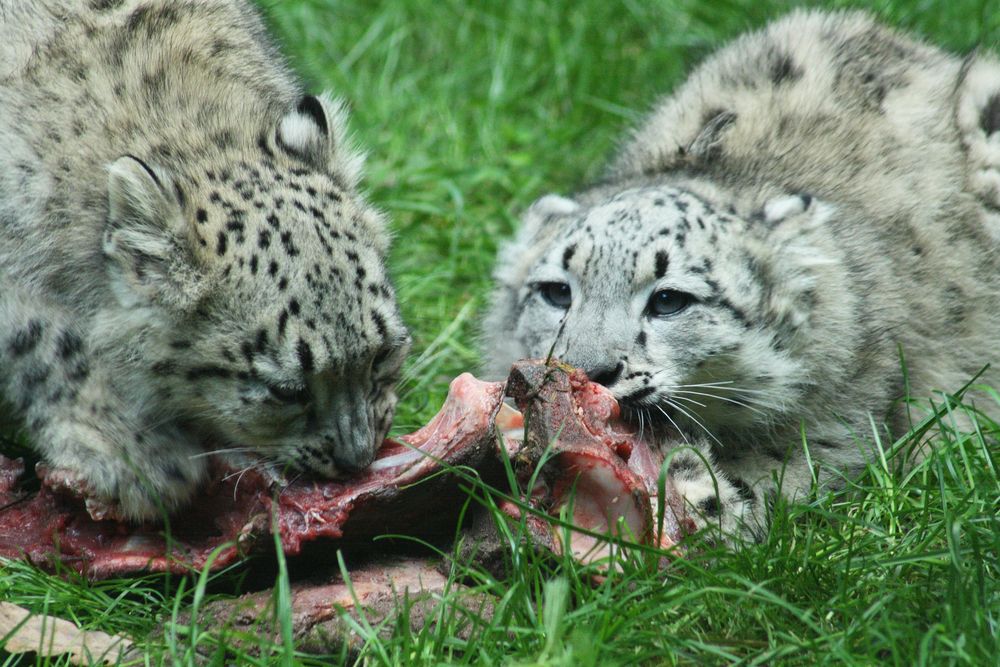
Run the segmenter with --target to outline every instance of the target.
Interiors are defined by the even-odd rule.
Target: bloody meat
[[[23,558],[51,570],[57,563],[95,579],[141,571],[188,571],[209,565],[216,569],[232,563],[277,529],[285,554],[298,555],[304,543],[316,540],[364,539],[388,532],[418,534],[436,517],[449,516],[465,500],[454,473],[443,474],[442,465],[471,467],[490,483],[500,479],[500,454],[512,458],[522,485],[527,483],[537,465],[544,464],[533,488],[523,492],[524,503],[501,502],[513,517],[526,511],[542,545],[561,552],[566,533],[545,520],[572,504],[571,521],[589,531],[672,548],[691,527],[669,479],[661,479],[661,457],[621,421],[617,403],[606,389],[588,381],[583,373],[555,362],[525,361],[516,363],[506,384],[482,382],[465,373],[454,380],[443,408],[425,427],[396,441],[387,440],[371,467],[353,479],[337,481],[296,481],[284,485],[253,469],[237,474],[216,460],[214,480],[184,512],[164,524],[135,525],[107,520],[94,520],[63,480],[43,480],[41,491],[31,494],[21,492],[23,466],[18,460],[0,459],[0,557]],[[594,536],[570,531],[568,548],[581,560],[592,560],[606,554],[606,543]],[[522,412],[501,407],[505,388]]]

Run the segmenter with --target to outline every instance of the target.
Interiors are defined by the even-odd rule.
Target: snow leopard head
[[[516,238],[501,250],[492,305],[484,325],[484,353],[489,374],[503,376],[512,360],[527,357],[554,357],[584,369],[592,379],[609,387],[628,412],[642,420],[697,430],[708,421],[712,433],[771,421],[794,402],[809,380],[801,369],[802,333],[810,326],[817,297],[816,276],[829,262],[809,245],[809,237],[832,209],[808,196],[778,196],[753,212],[741,215],[735,207],[683,188],[654,185],[608,192],[583,193],[578,201],[549,194],[532,205]]]

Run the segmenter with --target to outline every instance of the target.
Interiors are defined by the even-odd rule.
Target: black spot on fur
[[[636,339],[636,343],[641,346],[645,345],[647,340],[645,331],[641,331],[638,335]]]
[[[281,242],[289,256],[297,256],[299,251],[293,242],[291,232],[285,231],[280,234]]]
[[[222,256],[226,253],[228,241],[225,232],[221,231],[218,234],[216,252],[218,256]]]
[[[569,264],[573,257],[577,248],[576,244],[572,244],[565,249],[563,255],[562,260],[562,264],[564,269],[568,270]]]
[[[757,499],[755,493],[747,482],[740,478],[733,478],[731,481],[742,499],[749,504],[752,505],[756,504]]]
[[[655,259],[655,274],[656,278],[662,278],[665,274],[668,268],[669,262],[667,253],[662,250],[656,252]]]
[[[308,95],[303,97],[298,106],[297,111],[301,114],[311,117],[324,135],[328,136],[329,132],[325,112],[320,101],[314,96]]]
[[[202,224],[206,224],[208,217],[207,212],[204,208],[199,208],[196,213],[196,218],[198,223]]]
[[[278,331],[279,335],[283,335],[286,329],[289,316],[287,310],[283,309],[279,316],[278,325]]]
[[[668,467],[668,474],[672,477],[680,477],[687,476],[688,473],[697,473],[702,467],[702,463],[691,456],[682,453],[673,457]]]
[[[194,380],[213,377],[218,378],[227,378],[231,377],[231,372],[229,369],[217,366],[199,366],[191,369],[187,371],[186,376],[187,380]]]
[[[716,517],[721,513],[722,509],[719,505],[719,499],[714,496],[707,496],[698,502],[698,508],[705,516]]]
[[[68,359],[78,354],[81,350],[83,346],[83,341],[79,335],[71,331],[64,331],[57,340],[56,345],[57,353],[61,359]]]
[[[75,362],[73,366],[68,372],[66,376],[71,383],[78,383],[82,382],[88,378],[90,374],[90,367],[86,359],[80,358]]]
[[[41,339],[44,329],[44,324],[38,319],[29,321],[26,327],[15,332],[9,343],[9,347],[11,354],[15,356],[22,356],[32,351]]]
[[[377,329],[379,334],[383,340],[387,337],[387,328],[386,323],[383,317],[377,312],[372,312],[372,319]]]
[[[628,403],[635,403],[656,392],[656,390],[652,387],[646,386],[624,397],[621,401]]]
[[[787,82],[793,82],[801,78],[802,72],[794,63],[791,57],[786,53],[774,54],[771,65],[770,74],[772,83],[777,86]]]
[[[1000,93],[995,93],[988,101],[981,111],[980,116],[980,126],[986,134],[988,136],[1000,130]]]
[[[175,482],[182,484],[188,484],[188,478],[178,466],[174,464],[169,464],[164,469],[165,475]]]
[[[310,345],[304,339],[299,338],[296,349],[296,352],[303,371],[307,373],[312,371],[314,367],[314,360]]]
[[[292,316],[297,316],[300,314],[300,305],[297,299],[292,298],[289,303],[289,310]]]
[[[269,145],[266,136],[262,134],[258,136],[258,141],[257,143],[258,147],[265,156],[269,158],[273,158],[274,154]]]

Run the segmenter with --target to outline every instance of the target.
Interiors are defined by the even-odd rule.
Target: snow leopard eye
[[[571,305],[572,297],[571,289],[568,284],[560,282],[544,282],[537,284],[536,289],[547,303],[553,307],[565,310]]]
[[[689,306],[695,300],[692,295],[683,292],[666,289],[655,292],[650,299],[647,308],[648,314],[652,316],[669,316],[680,312]]]

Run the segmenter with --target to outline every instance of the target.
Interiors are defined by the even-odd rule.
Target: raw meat
[[[220,568],[239,558],[275,525],[286,554],[298,554],[304,542],[322,538],[339,538],[347,534],[358,539],[388,532],[418,533],[429,518],[462,504],[454,475],[440,473],[442,463],[485,469],[496,465],[492,421],[502,401],[503,383],[482,383],[466,373],[453,380],[445,405],[432,421],[416,432],[384,444],[372,466],[354,479],[339,481],[296,481],[279,489],[270,478],[252,469],[237,475],[216,461],[215,482],[167,525],[133,525],[111,521],[95,521],[88,515],[79,499],[57,492],[45,485],[37,494],[21,497],[17,486],[24,469],[20,461],[0,458],[0,557],[26,559],[50,570],[58,563],[94,579],[141,571],[188,571],[203,568],[218,547],[211,567]]]
[[[269,549],[271,532],[277,530],[285,554],[297,555],[306,542],[322,539],[362,541],[384,533],[426,534],[436,522],[453,530],[455,513],[465,500],[455,473],[442,471],[442,465],[469,467],[494,486],[501,478],[501,457],[511,457],[523,488],[533,479],[532,489],[519,492],[522,503],[501,502],[511,516],[525,518],[540,547],[560,552],[567,548],[579,559],[589,561],[606,555],[609,544],[598,536],[610,535],[667,548],[674,546],[692,526],[669,479],[660,480],[664,493],[658,498],[661,458],[620,420],[619,407],[610,393],[578,371],[556,362],[526,361],[515,363],[507,383],[485,383],[465,373],[454,380],[443,408],[425,427],[396,441],[387,440],[370,468],[350,480],[278,482],[257,470],[234,471],[219,460],[214,462],[214,481],[186,510],[163,525],[137,525],[93,519],[73,492],[72,480],[42,476],[42,489],[34,494],[21,491],[22,462],[0,457],[0,557],[22,558],[52,570],[60,564],[94,579],[142,571],[185,571],[224,567],[238,559],[260,541]],[[588,532],[562,530],[550,518],[566,511],[572,523]],[[522,412],[501,405],[505,388]]]
[[[292,632],[297,650],[306,653],[326,653],[339,651],[345,645],[350,652],[359,649],[364,640],[353,628],[348,618],[357,621],[362,619],[384,636],[393,633],[398,624],[384,622],[405,611],[410,631],[416,633],[428,623],[436,622],[438,608],[448,599],[449,613],[466,620],[457,624],[457,635],[467,635],[475,622],[487,622],[494,612],[494,600],[489,596],[474,592],[459,583],[451,582],[434,561],[415,557],[380,558],[350,569],[348,585],[338,571],[329,581],[294,583],[291,588]],[[248,594],[233,600],[214,602],[206,606],[198,616],[202,627],[225,627],[236,632],[229,633],[230,641],[238,642],[242,632],[280,642],[280,630],[274,622],[273,591]],[[453,610],[459,604],[465,612],[458,614]],[[254,646],[245,644],[243,648],[253,650]]]
[[[514,399],[524,417],[503,410],[497,422],[505,430],[523,422],[525,439],[521,444],[512,438],[506,439],[506,448],[524,487],[534,479],[532,488],[524,496],[529,504],[556,517],[564,510],[571,524],[590,532],[566,531],[556,525],[540,523],[536,514],[527,518],[529,530],[559,552],[568,547],[577,559],[588,562],[607,556],[610,544],[594,535],[613,535],[629,541],[657,545],[666,549],[673,547],[695,526],[685,514],[683,499],[677,494],[669,478],[660,479],[662,459],[622,421],[618,404],[606,387],[590,382],[582,371],[561,364],[524,361],[513,365],[505,393]],[[500,507],[517,519],[522,515],[521,508],[509,501]],[[657,489],[661,484],[664,492],[661,503]],[[544,462],[540,474],[534,474],[539,462]],[[569,545],[562,544],[568,534]]]

